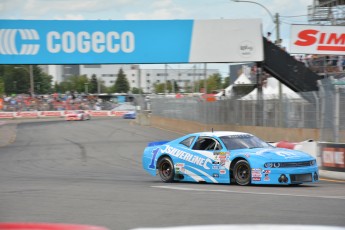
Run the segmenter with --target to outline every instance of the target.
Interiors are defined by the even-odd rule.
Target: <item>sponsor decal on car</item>
[[[181,172],[179,173],[184,173],[185,171],[185,164],[183,163],[179,163],[175,164],[175,172],[177,173]]]
[[[253,179],[254,178],[261,178],[262,176],[261,170],[262,171],[260,168],[253,168],[252,171],[251,175]]]
[[[219,174],[215,173],[214,172],[212,176],[215,178],[219,178]]]
[[[191,163],[194,164],[198,165],[206,169],[210,169],[210,167],[208,165],[208,163],[212,163],[211,159],[200,157],[202,156],[197,156],[192,154],[178,149],[168,145],[167,144],[165,149],[161,149],[161,153],[163,154],[166,153],[173,156]]]

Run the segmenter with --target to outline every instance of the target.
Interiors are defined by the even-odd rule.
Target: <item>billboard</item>
[[[99,20],[0,20],[0,64],[89,64],[154,63],[185,63],[206,62],[211,63],[257,61],[263,61],[263,51],[261,25],[261,21],[256,19],[242,20],[231,20],[223,19],[221,20],[110,20],[105,21]]]
[[[345,55],[345,26],[326,26],[304,25],[292,25],[291,29],[290,44],[290,53],[313,54],[324,54]]]
[[[318,160],[320,168],[320,169],[332,171],[345,172],[345,143],[335,143],[319,142],[318,145]]]

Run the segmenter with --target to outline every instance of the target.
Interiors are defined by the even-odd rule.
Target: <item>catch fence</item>
[[[273,96],[265,95],[265,97],[260,95],[255,99],[248,100],[238,99],[222,99],[212,102],[210,102],[193,97],[174,98],[162,97],[155,97],[150,100],[150,108],[153,115],[177,119],[188,120],[206,124],[227,124],[243,126],[258,126],[269,127],[292,128],[320,129],[320,141],[340,142],[338,141],[344,138],[339,134],[345,130],[345,85],[341,85],[342,82],[331,79],[325,79],[319,82],[320,91],[316,92],[308,92],[300,94],[300,98],[289,98],[289,95],[282,94],[280,98]]]

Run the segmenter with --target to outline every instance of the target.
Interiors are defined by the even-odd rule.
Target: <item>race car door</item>
[[[228,164],[229,159],[229,155],[227,151],[221,151],[224,149],[219,140],[215,138],[211,137],[200,136],[196,141],[192,148],[194,152],[198,153],[210,159],[211,164],[208,167],[207,171],[199,171],[199,175],[204,178],[206,182],[221,183],[228,183],[230,179],[229,178],[229,162]]]

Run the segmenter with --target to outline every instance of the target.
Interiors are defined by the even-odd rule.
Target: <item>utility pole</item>
[[[34,83],[33,70],[33,66],[31,65],[29,65],[30,82],[30,89],[31,97],[35,96],[34,95]]]
[[[101,83],[102,81],[99,76],[97,83],[97,91],[99,95],[101,92]]]
[[[207,63],[204,63],[204,91],[206,95],[207,93]]]
[[[283,96],[282,89],[282,84],[279,80],[278,86],[279,94],[279,126],[282,127],[283,125],[283,113],[282,108],[283,110],[282,101],[282,94]],[[276,13],[275,15],[276,33],[276,46],[277,44],[280,48],[281,46],[280,31],[280,26],[279,13]]]
[[[166,95],[167,91],[167,64],[165,64],[165,68],[164,79],[164,95]]]
[[[196,67],[194,63],[193,70],[193,84],[192,93],[194,93],[196,88],[196,82],[195,78],[196,72]]]

